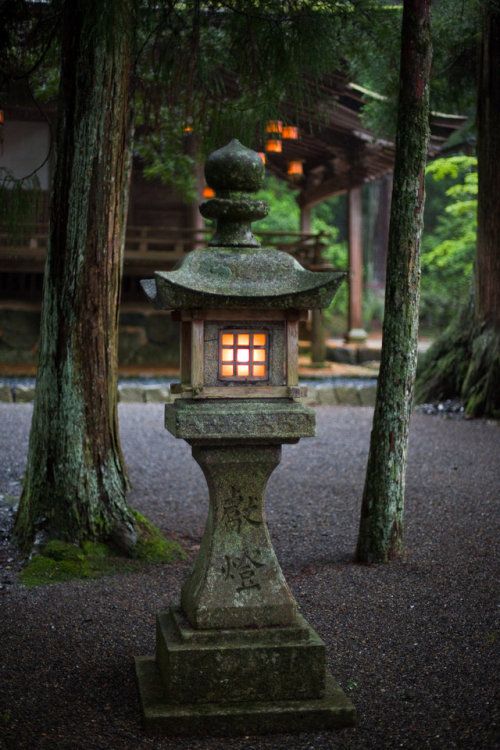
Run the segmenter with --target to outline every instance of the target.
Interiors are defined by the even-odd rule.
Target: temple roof
[[[385,98],[350,81],[340,74],[335,74],[323,80],[315,90],[314,100],[309,107],[301,106],[298,112],[293,103],[285,103],[281,110],[282,119],[300,126],[300,139],[284,141],[283,153],[268,153],[267,168],[280,179],[290,181],[287,174],[288,161],[302,160],[304,173],[302,178],[293,183],[300,190],[296,200],[303,207],[313,205],[333,195],[338,194],[372,180],[376,179],[393,170],[396,144],[390,140],[376,137],[361,119],[362,109],[369,100]],[[428,152],[429,158],[436,157],[454,132],[463,126],[467,119],[463,116],[433,112],[430,118],[430,138]]]

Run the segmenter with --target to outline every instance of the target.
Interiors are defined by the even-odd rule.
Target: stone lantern
[[[165,426],[173,435],[187,441],[209,484],[210,504],[205,532],[194,568],[182,588],[180,602],[157,614],[156,656],[135,659],[145,726],[174,734],[246,734],[328,728],[350,725],[354,720],[354,709],[325,667],[325,645],[301,615],[276,558],[266,524],[263,505],[266,483],[281,458],[281,445],[314,435],[315,412],[301,403],[302,390],[298,384],[298,324],[308,309],[328,307],[344,273],[306,271],[290,254],[262,247],[251,232],[250,223],[267,215],[267,205],[251,196],[262,184],[264,168],[260,156],[234,140],[208,158],[205,169],[207,184],[216,191],[216,197],[201,204],[202,215],[217,222],[215,235],[208,247],[190,252],[176,270],[155,273],[155,279],[141,282],[147,295],[157,308],[171,310],[181,325],[181,382],[171,387],[177,398],[165,408]]]

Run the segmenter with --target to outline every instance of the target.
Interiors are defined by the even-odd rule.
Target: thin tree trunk
[[[125,499],[127,483],[118,434],[116,392],[116,362],[119,296],[130,171],[132,133],[130,99],[132,0],[105,2],[97,0],[66,0],[63,13],[61,72],[57,158],[51,203],[50,234],[44,282],[39,368],[26,474],[15,530],[20,543],[27,548],[36,534],[76,542],[86,539],[113,539],[127,549],[135,543],[134,521]]]
[[[385,562],[402,554],[403,546],[403,511],[409,425],[416,365],[420,274],[420,260],[419,255],[424,203],[424,172],[429,132],[428,122],[429,108],[428,87],[432,51],[430,28],[430,0],[406,0],[403,7],[401,61],[395,165],[390,224],[381,364],[364,491],[356,556],[359,562]]]

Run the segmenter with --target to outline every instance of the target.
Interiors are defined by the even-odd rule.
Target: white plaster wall
[[[44,162],[48,153],[50,137],[48,124],[41,122],[17,121],[6,120],[3,126],[2,135],[2,142],[0,142],[0,173],[2,168],[6,169],[18,179],[24,177],[32,172]],[[49,160],[37,171],[41,189],[47,190],[49,186]]]

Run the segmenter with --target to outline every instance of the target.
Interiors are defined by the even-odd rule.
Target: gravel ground
[[[88,582],[73,582],[29,590],[9,583],[13,573],[7,569],[0,595],[0,742],[8,750],[107,750],[138,749],[319,750],[325,748],[437,748],[500,748],[495,720],[495,686],[497,679],[498,629],[494,615],[495,548],[498,544],[498,503],[500,480],[500,427],[497,423],[415,414],[412,425],[407,494],[406,560],[383,566],[362,567],[352,564],[372,414],[371,408],[318,407],[318,437],[284,448],[283,460],[268,484],[268,520],[278,557],[306,617],[325,640],[330,668],[359,710],[358,727],[339,732],[230,739],[184,739],[147,737],[141,729],[132,655],[153,653],[155,610],[176,599],[189,562]],[[127,404],[120,407],[122,438],[134,488],[129,501],[167,532],[178,536],[193,556],[203,531],[207,491],[201,471],[191,458],[189,447],[163,431],[161,405]],[[0,405],[0,493],[18,495],[26,452],[31,405]]]

